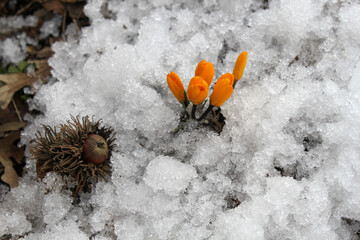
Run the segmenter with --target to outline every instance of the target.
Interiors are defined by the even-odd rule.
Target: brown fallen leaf
[[[39,0],[39,1],[48,12],[52,11],[59,14],[64,15],[66,10],[64,5],[61,1],[57,0]]]
[[[71,19],[76,20],[80,18],[83,13],[83,9],[86,3],[87,2],[76,1],[70,2],[72,1],[68,1],[67,5],[66,3],[65,5]]]
[[[1,177],[1,180],[10,185],[11,188],[18,186],[18,183],[19,177],[13,167],[13,163],[12,159],[13,159],[19,164],[23,163],[24,155],[24,151],[18,148],[14,145],[13,144],[20,136],[20,132],[12,132],[7,136],[3,138],[0,139],[0,162],[4,170],[2,171],[4,171]]]
[[[50,58],[53,54],[54,53],[50,47],[44,47],[44,48],[40,50],[36,53],[36,57],[37,59],[41,59],[46,58],[46,59]]]
[[[63,2],[71,3],[80,2],[87,2],[83,0],[60,0]]]
[[[40,78],[44,83],[50,74],[50,67],[47,62],[47,60],[31,61],[35,63],[38,70],[33,73],[29,74],[23,73],[0,74],[0,80],[7,84],[1,87],[0,88],[0,105],[2,109],[6,108],[10,102],[14,94],[19,90],[26,86],[32,86],[34,82],[38,81]]]
[[[14,121],[16,122],[8,122],[0,125],[0,138],[5,136],[5,133],[8,132],[12,131],[16,131],[22,128],[26,125],[26,122]]]
[[[4,167],[4,174],[1,176],[1,180],[6,183],[9,184],[10,188],[18,187],[19,177],[13,167],[13,166],[12,162],[8,162],[10,163]]]
[[[67,10],[68,10],[66,4],[68,3],[73,4],[71,3],[83,2],[87,2],[84,0],[38,0],[43,6],[47,11],[52,11],[59,14],[64,15]]]

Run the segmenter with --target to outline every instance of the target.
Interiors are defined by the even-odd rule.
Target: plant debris
[[[66,39],[65,31],[70,24],[75,23],[79,32],[83,26],[89,26],[89,20],[84,14],[83,10],[86,0],[26,0],[22,1],[0,1],[0,13],[1,17],[10,18],[14,18],[22,16],[25,20],[34,18],[38,21],[33,24],[28,23],[21,27],[13,27],[10,25],[0,33],[0,42],[10,38],[16,38],[22,34],[33,40],[26,44],[26,58],[17,64],[10,66],[0,55],[0,139],[3,143],[0,148],[1,153],[0,174],[4,183],[12,187],[17,185],[17,180],[22,173],[22,169],[25,164],[23,160],[20,165],[15,160],[14,156],[23,156],[25,147],[21,148],[17,148],[11,141],[11,136],[20,136],[20,129],[25,126],[26,122],[23,122],[23,118],[26,113],[33,115],[40,113],[35,110],[29,110],[27,103],[28,98],[32,98],[32,94],[24,93],[23,88],[27,86],[34,87],[34,84],[44,84],[50,75],[50,68],[47,61],[53,54],[51,47],[53,43]],[[44,38],[41,37],[41,29],[45,23],[60,14],[63,22],[58,28],[59,35],[54,35],[50,34]]]
[[[12,188],[18,186],[19,176],[14,167],[16,165],[22,165],[24,161],[24,149],[17,148],[14,144],[20,137],[20,132],[16,131],[24,127],[27,124],[24,122],[13,122],[0,125],[0,147],[1,145],[0,152],[0,170],[1,180],[6,183]]]
[[[110,162],[111,152],[114,147],[113,129],[110,127],[101,127],[101,120],[97,121],[90,121],[88,116],[83,117],[81,121],[79,119],[71,116],[71,122],[69,119],[67,123],[53,128],[44,125],[44,137],[40,132],[36,135],[35,144],[30,150],[36,161],[36,170],[37,174],[40,179],[44,178],[48,172],[55,172],[61,175],[65,181],[76,182],[76,186],[72,189],[73,193],[73,197],[77,197],[81,192],[85,191],[89,192],[90,188],[91,180],[96,181],[102,179],[106,180],[107,176],[111,175],[111,169]],[[108,152],[104,161],[100,163],[95,163],[84,160],[84,155],[87,155],[84,145],[90,136],[95,134],[100,136],[106,141]]]
[[[8,108],[7,107],[15,93],[26,86],[33,86],[34,83],[39,80],[44,83],[47,79],[50,74],[50,67],[47,62],[47,60],[41,60],[37,61],[33,61],[36,65],[37,70],[33,73],[25,73],[21,72],[15,73],[0,74],[0,80],[6,84],[0,87],[0,105],[2,109]]]

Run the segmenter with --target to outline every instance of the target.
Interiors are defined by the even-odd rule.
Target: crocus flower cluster
[[[212,63],[205,60],[200,61],[196,68],[194,77],[190,81],[186,92],[180,78],[175,72],[170,72],[167,76],[167,82],[170,89],[178,101],[183,104],[185,108],[189,105],[190,101],[193,105],[191,115],[192,118],[200,121],[206,117],[213,107],[219,107],[230,97],[237,82],[243,75],[247,59],[247,52],[245,51],[238,56],[232,73],[226,73],[218,79],[210,96],[210,102],[209,106],[203,114],[198,118],[195,117],[196,107],[207,98],[210,84],[211,85],[214,75],[214,68]]]

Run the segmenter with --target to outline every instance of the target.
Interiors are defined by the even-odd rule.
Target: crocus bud
[[[247,53],[248,52],[244,51],[238,57],[235,64],[233,71],[234,81],[238,81],[242,76],[243,75],[247,60]]]
[[[234,77],[231,73],[227,73],[223,75],[218,79],[210,96],[210,104],[213,106],[219,107],[232,95],[233,89],[233,85]]]
[[[208,84],[210,86],[214,76],[214,68],[212,63],[210,62],[206,62],[206,60],[201,60],[203,61],[200,61],[196,68],[195,72],[195,76],[199,76],[203,78]]]
[[[185,102],[185,90],[180,78],[179,77],[175,72],[170,72],[167,76],[167,82],[169,87],[173,94],[180,103]]]
[[[202,77],[196,76],[190,80],[189,85],[187,91],[187,96],[188,98],[193,104],[198,105],[205,100],[208,95],[208,91],[209,85]]]

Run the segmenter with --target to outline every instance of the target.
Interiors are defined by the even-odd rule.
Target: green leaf
[[[30,95],[26,94],[24,94],[19,97],[25,102],[27,102],[30,97]]]
[[[29,64],[25,61],[20,61],[17,65],[17,66],[20,71],[20,72],[24,72],[24,71],[28,66]]]
[[[5,67],[0,67],[0,74],[4,74],[7,73],[7,72]]]
[[[17,73],[22,72],[15,66],[13,65],[8,68],[8,73]]]

